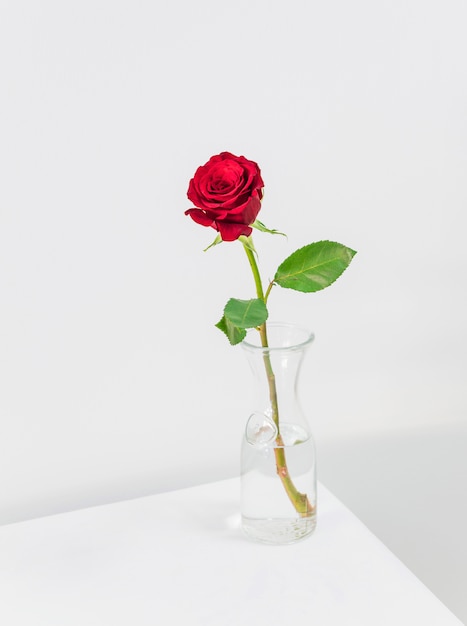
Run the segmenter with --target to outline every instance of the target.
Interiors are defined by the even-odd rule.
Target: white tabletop
[[[239,527],[239,480],[234,479],[168,493],[37,519],[0,528],[0,622],[6,626],[167,626],[185,624],[189,626],[289,626],[293,624],[360,626],[452,626],[462,624],[364,525],[320,484],[319,491],[318,528],[311,537],[295,545],[271,546],[254,543],[244,537]]]

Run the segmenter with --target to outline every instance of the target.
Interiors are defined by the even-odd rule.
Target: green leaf
[[[261,221],[257,220],[255,222],[251,224],[252,227],[262,232],[266,232],[272,234],[278,234],[283,236],[287,236],[285,234],[277,230],[273,229],[268,229]]]
[[[256,327],[264,323],[269,315],[265,304],[262,299],[240,300],[232,298],[227,303],[224,309],[224,314],[222,318],[215,326],[225,333],[232,345],[239,343],[243,340],[246,334],[246,329]]]
[[[227,303],[224,310],[224,316],[228,318],[232,323],[241,328],[253,328],[262,324],[267,319],[268,315],[267,309],[265,303],[260,299],[242,300],[231,298]]]
[[[231,345],[235,345],[241,342],[245,338],[246,334],[246,330],[239,328],[232,324],[223,316],[222,318],[215,326],[225,333]]]
[[[356,252],[349,248],[339,243],[328,241],[321,241],[307,245],[293,253],[280,265],[273,281],[282,287],[304,292],[316,292],[329,286],[341,275],[348,266]]]

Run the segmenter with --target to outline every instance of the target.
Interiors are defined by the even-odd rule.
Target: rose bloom
[[[223,241],[234,241],[242,235],[249,236],[252,231],[251,225],[256,219],[261,207],[264,185],[258,165],[242,156],[236,156],[228,152],[223,152],[218,155],[214,156],[204,165],[199,167],[190,181],[187,196],[192,201],[196,208],[189,209],[184,213],[189,216],[197,223],[218,230]]]

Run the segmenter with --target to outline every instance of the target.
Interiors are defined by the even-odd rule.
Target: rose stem
[[[263,356],[269,387],[269,393],[272,411],[272,417],[277,429],[277,434],[276,441],[277,445],[274,449],[277,473],[282,483],[289,498],[297,512],[302,516],[307,516],[313,511],[313,507],[309,501],[307,495],[299,492],[295,486],[290,476],[287,466],[283,441],[280,433],[279,414],[275,377],[270,358],[269,351],[265,350]],[[245,240],[247,238],[241,237],[242,243],[250,264],[254,278],[257,296],[260,299],[266,304],[273,283],[270,284],[265,298],[263,290],[261,278],[253,249]],[[267,327],[265,321],[259,328],[262,348],[268,348]],[[251,236],[249,239],[252,242]]]

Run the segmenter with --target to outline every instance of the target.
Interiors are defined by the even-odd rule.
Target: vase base
[[[242,516],[242,530],[249,538],[263,543],[272,544],[291,544],[304,539],[312,534],[316,527],[316,515],[304,518],[274,519],[258,519]]]

